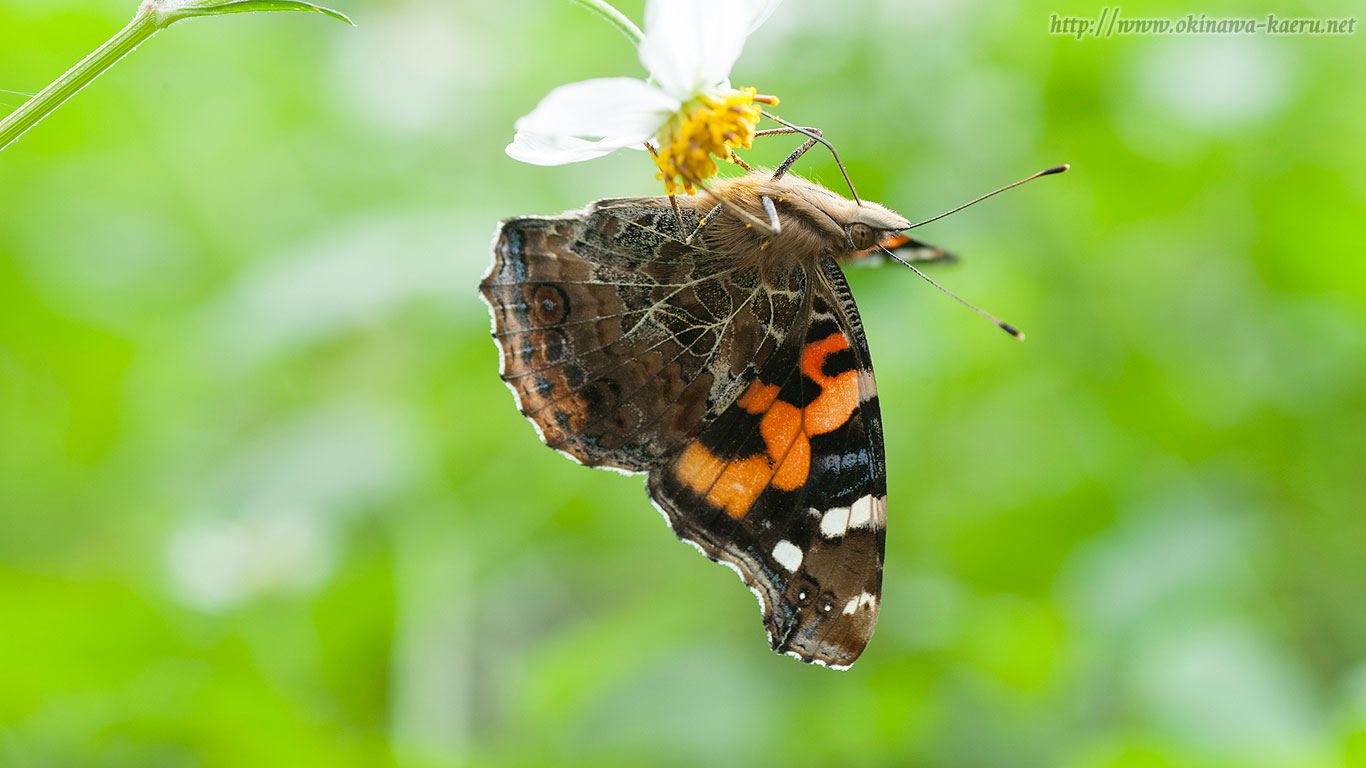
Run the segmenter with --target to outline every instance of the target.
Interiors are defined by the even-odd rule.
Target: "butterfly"
[[[880,606],[886,519],[886,468],[878,394],[867,342],[853,296],[838,261],[865,258],[880,244],[901,249],[911,260],[934,260],[948,255],[900,233],[910,222],[879,204],[854,201],[795,176],[753,170],[748,175],[714,181],[715,207],[703,196],[605,199],[561,216],[511,218],[501,223],[480,292],[490,309],[503,379],[544,443],[584,465],[646,475],[648,494],[677,537],[736,571],[758,598],[771,648],[808,662],[846,670],[860,656],[874,631]]]

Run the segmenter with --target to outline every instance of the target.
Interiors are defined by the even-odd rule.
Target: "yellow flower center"
[[[716,175],[719,169],[713,157],[718,157],[729,162],[735,162],[734,148],[751,148],[762,104],[777,104],[777,98],[757,95],[755,88],[743,88],[712,95],[703,95],[684,105],[677,116],[667,124],[660,134],[660,148],[655,158],[660,171],[657,178],[663,181],[668,194],[673,195],[681,190],[690,195],[696,193],[695,184]]]

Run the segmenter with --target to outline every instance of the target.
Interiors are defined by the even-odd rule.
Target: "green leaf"
[[[353,22],[344,14],[335,10],[300,0],[221,0],[217,2],[210,1],[202,4],[192,5],[162,12],[162,27],[167,26],[182,19],[223,14],[268,11],[304,11],[320,13],[345,22],[354,26]]]

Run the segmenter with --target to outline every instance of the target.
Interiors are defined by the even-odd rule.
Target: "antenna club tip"
[[[1071,166],[1070,163],[1065,163],[1060,165],[1050,168],[1042,172],[1041,175],[1051,175],[1065,172],[1069,170]]]
[[[1002,322],[998,324],[1000,328],[1018,340],[1024,341],[1026,337],[1025,334],[1013,326],[1007,323]]]

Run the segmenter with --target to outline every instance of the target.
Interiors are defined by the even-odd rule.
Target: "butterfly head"
[[[910,222],[898,214],[876,203],[863,202],[847,215],[847,222],[845,226],[846,240],[849,247],[854,250],[862,250],[870,248],[887,236],[909,227]]]

